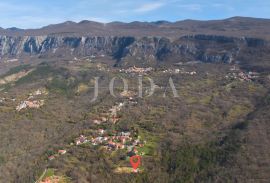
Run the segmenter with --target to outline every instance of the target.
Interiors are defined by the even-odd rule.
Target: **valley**
[[[169,182],[177,180],[185,182],[194,181],[198,179],[207,181],[212,180],[225,179],[229,181],[235,178],[234,173],[239,171],[234,162],[243,162],[243,156],[253,152],[252,147],[262,129],[258,130],[252,124],[259,112],[262,119],[264,115],[263,111],[268,107],[269,83],[267,72],[258,72],[254,78],[250,70],[243,71],[235,65],[210,63],[204,64],[199,63],[190,65],[161,66],[153,68],[142,75],[140,67],[130,68],[118,68],[97,59],[96,61],[80,60],[70,62],[58,60],[54,60],[32,64],[17,66],[2,76],[6,77],[18,73],[32,71],[16,80],[1,84],[2,90],[1,94],[0,113],[1,117],[0,180],[7,182],[33,182],[37,180],[61,179],[65,182]],[[130,173],[129,154],[138,154],[142,156],[142,164],[137,174]],[[150,88],[148,77],[154,80],[156,87],[153,96],[140,98],[138,94],[138,76],[143,77],[143,96],[147,96]],[[35,101],[44,100],[43,105],[38,107],[26,107],[15,110],[24,100]],[[96,76],[100,77],[99,84],[99,95],[96,101],[90,102],[94,95],[94,80]],[[109,84],[113,77],[116,77],[114,89],[117,98],[110,95]],[[179,97],[174,97],[172,90],[168,85],[169,78],[172,78]],[[129,84],[129,89],[125,93],[121,78],[125,78]],[[256,178],[267,180],[266,172],[261,172]],[[249,139],[244,140],[247,133],[255,133]],[[240,182],[244,175],[238,174],[237,178]],[[244,164],[248,172],[253,170]],[[267,172],[267,164],[257,166],[264,166]],[[251,149],[247,151],[246,146]]]
[[[240,17],[233,17],[228,19],[206,21],[186,20],[174,22],[161,21],[153,22],[135,22],[125,23],[121,22],[101,23],[89,21],[74,22],[70,21],[34,29],[0,28],[0,183],[52,183],[133,182],[181,183],[198,182],[269,182],[270,154],[269,128],[270,82],[270,52],[269,35],[270,19]],[[141,164],[135,173],[129,159],[135,155],[141,156]]]

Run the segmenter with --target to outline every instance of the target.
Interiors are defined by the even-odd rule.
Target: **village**
[[[142,148],[147,142],[139,136],[137,131],[118,131],[104,128],[100,128],[96,130],[91,130],[91,135],[86,135],[82,134],[75,138],[73,142],[69,145],[72,147],[77,147],[85,145],[90,145],[90,147],[99,147],[106,150],[108,153],[119,150],[126,150],[127,158],[136,155],[140,155],[142,156],[146,154],[142,151],[138,152],[138,148]],[[130,91],[125,91],[120,94],[126,100],[123,102],[115,103],[108,111],[107,113],[101,113],[97,118],[93,118],[92,121],[97,127],[103,123],[108,123],[114,126],[120,119],[118,113],[127,105],[135,105],[138,103],[134,97],[137,93]],[[54,154],[49,156],[47,159],[51,161],[62,155],[66,154],[69,150],[61,149]]]
[[[131,67],[127,69],[120,69],[119,71],[120,73],[133,74],[146,75],[154,71],[154,69],[152,67],[142,68],[134,66],[132,67]],[[191,75],[195,75],[198,73],[195,71],[185,71],[185,69],[181,68],[182,69],[176,68],[178,69],[168,69],[162,70],[162,73],[177,74],[184,74]]]
[[[140,136],[135,132],[133,131],[123,131],[121,132],[111,131],[103,129],[97,129],[99,130],[94,130],[92,135],[90,136],[80,135],[79,137],[75,138],[73,143],[70,144],[71,147],[74,146],[90,145],[90,147],[97,147],[97,146],[106,150],[108,151],[106,152],[111,152],[119,150],[126,150],[127,154],[127,158],[136,155],[140,155],[142,156],[146,154],[144,152],[140,152],[139,153],[138,148],[142,148],[147,142],[142,140]],[[62,155],[66,154],[68,150],[64,149],[60,149],[54,154],[49,156],[47,159],[51,161]]]
[[[227,79],[231,79],[235,80],[246,81],[250,82],[258,78],[259,77],[259,73],[250,71],[249,72],[241,71],[238,67],[234,66],[233,65],[230,69],[230,72],[224,77]]]
[[[132,156],[136,154],[138,154],[138,152],[137,148],[139,147],[143,147],[146,142],[141,140],[140,136],[139,136],[134,132],[127,131],[125,132],[118,132],[114,131],[109,133],[107,130],[103,129],[97,129],[92,136],[88,137],[81,135],[77,138],[74,141],[76,146],[79,146],[85,144],[90,144],[93,146],[98,146],[102,147],[108,151],[116,151],[122,149],[126,149],[127,151],[127,156],[131,157]],[[144,153],[140,153],[139,155],[144,155]]]
[[[144,147],[147,142],[140,137],[136,131],[117,131],[109,129],[104,128],[100,128],[96,130],[92,130],[91,135],[87,135],[81,134],[76,138],[75,137],[74,141],[69,145],[77,147],[85,145],[89,145],[91,147],[98,147],[104,149],[108,152],[111,152],[119,150],[125,150],[128,158],[134,155],[140,155],[142,156],[146,154],[141,151],[139,153],[138,149]],[[136,92],[130,91],[125,91],[120,94],[122,98],[126,99],[122,102],[117,102],[105,113],[101,113],[96,117],[91,120],[95,125],[99,126],[104,123],[109,123],[113,125],[117,124],[120,119],[118,114],[122,109],[128,105],[136,105],[137,103],[135,98]],[[258,73],[254,72],[244,72],[234,66],[229,70],[231,71],[225,76],[228,79],[238,79],[241,81],[251,81],[259,77]],[[134,66],[126,70],[122,69],[119,72],[130,73],[146,74],[152,71],[152,68],[138,68]],[[183,69],[169,69],[162,71],[162,73],[195,75],[198,73],[196,71],[192,71],[188,72]],[[56,154],[48,157],[49,160],[53,160],[59,156],[66,154],[69,150],[64,150],[60,149],[62,150],[58,150]]]
[[[102,123],[106,122],[110,122],[114,124],[115,124],[121,119],[117,116],[117,112],[119,112],[126,104],[121,102],[119,103],[117,103],[109,109],[107,113],[103,113],[98,116],[97,118],[93,119],[93,123],[99,125]]]
[[[198,73],[195,71],[189,71],[191,72],[186,71],[183,69],[167,69],[161,72],[163,73],[178,74],[184,74],[191,75],[195,75]]]
[[[127,69],[120,69],[119,72],[122,73],[127,73],[125,74],[132,73],[139,74],[141,75],[145,75],[151,72],[152,70],[153,72],[153,68],[151,67],[146,68],[142,68],[134,66],[132,67],[131,67]]]
[[[35,97],[42,95],[48,95],[48,92],[44,89],[39,89],[34,92],[29,94],[28,98],[25,100],[20,102],[20,104],[16,107],[16,111],[21,111],[22,109],[33,108],[37,109],[44,105],[45,101],[41,99],[42,100],[35,100]]]
[[[137,154],[138,152],[135,147],[143,147],[145,141],[143,142],[137,134],[136,132],[115,132],[117,131],[109,132],[108,130],[104,129],[99,129],[93,133],[92,137],[86,137],[82,135],[76,139],[75,138],[75,143],[77,146],[83,144],[87,143],[91,143],[94,146],[98,146],[98,145],[103,147],[109,151],[114,151],[120,149],[127,149],[128,155]],[[131,91],[125,91],[121,93],[121,95],[126,100],[123,102],[117,103],[108,110],[108,113],[101,114],[98,119],[93,119],[93,123],[97,125],[99,125],[102,123],[108,122],[113,124],[113,125],[117,123],[120,119],[120,118],[118,114],[122,109],[124,107],[127,105],[137,105],[137,101],[133,98],[136,94],[135,92]]]

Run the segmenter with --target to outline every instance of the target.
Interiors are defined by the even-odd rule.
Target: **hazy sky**
[[[102,22],[119,21],[129,22],[137,20],[140,21],[148,21],[165,20],[174,21],[186,19],[197,19],[201,20],[218,19],[226,18],[234,16],[246,16],[253,17],[270,18],[270,0],[187,0],[0,0],[0,27],[38,28],[49,24],[53,24],[71,20],[77,22],[83,20],[90,20]]]

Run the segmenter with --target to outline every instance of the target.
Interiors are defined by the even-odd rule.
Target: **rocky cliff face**
[[[24,56],[53,57],[79,57],[95,55],[96,56],[103,55],[112,56],[118,63],[124,58],[132,57],[147,60],[161,61],[164,60],[175,60],[175,62],[184,61],[200,61],[204,62],[229,63],[236,61],[243,52],[249,48],[268,48],[269,46],[268,42],[264,40],[255,38],[238,38],[221,36],[207,35],[194,35],[190,36],[183,36],[177,39],[171,39],[163,37],[126,37],[106,36],[100,37],[92,36],[86,36],[76,37],[72,36],[68,37],[62,36],[0,36],[0,58],[18,58]]]

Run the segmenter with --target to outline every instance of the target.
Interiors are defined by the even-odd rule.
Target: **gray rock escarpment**
[[[79,37],[71,36],[57,36],[50,35],[46,36],[0,36],[0,58],[18,58],[22,56],[56,57],[64,57],[71,56],[75,57],[97,55],[106,55],[111,57],[118,61],[126,57],[141,57],[147,59],[153,59],[157,61],[163,60],[167,58],[185,58],[188,60],[195,60],[203,62],[220,63],[230,63],[236,60],[237,57],[243,49],[247,48],[268,47],[268,42],[261,39],[253,38],[238,38],[221,36],[207,35],[193,35],[183,36],[177,39],[171,39],[164,37],[135,37],[99,36],[83,36]]]

